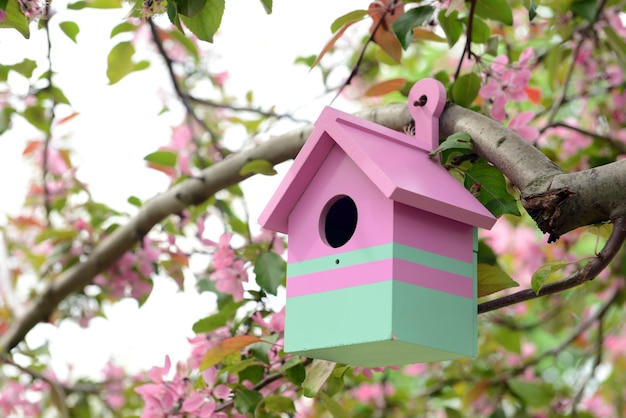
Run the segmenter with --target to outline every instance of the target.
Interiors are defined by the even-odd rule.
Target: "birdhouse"
[[[474,357],[477,353],[477,227],[491,228],[496,220],[485,207],[436,161],[427,155],[438,145],[439,118],[445,103],[445,89],[437,80],[425,79],[415,84],[409,95],[409,110],[415,122],[415,137],[407,135],[328,107],[320,115],[310,136],[260,217],[260,224],[267,229],[289,234],[286,295],[285,352],[365,367],[396,365]]]

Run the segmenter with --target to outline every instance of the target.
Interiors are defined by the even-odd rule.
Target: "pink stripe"
[[[395,259],[394,266],[394,279],[399,281],[456,295],[468,298],[473,298],[474,292],[474,286],[472,278],[467,277],[448,272],[435,269],[403,260]]]
[[[474,293],[472,278],[465,277],[402,260],[394,259],[388,259],[374,262],[339,268],[333,270],[308,274],[287,278],[287,298],[351,287],[380,282],[394,279],[403,282],[468,298],[472,298]]]

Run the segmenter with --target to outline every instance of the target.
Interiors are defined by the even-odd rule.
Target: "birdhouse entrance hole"
[[[327,204],[321,214],[320,223],[320,232],[323,238],[324,242],[334,248],[340,247],[347,243],[353,235],[356,229],[358,217],[357,207],[354,201],[349,196],[342,195],[333,197]]]

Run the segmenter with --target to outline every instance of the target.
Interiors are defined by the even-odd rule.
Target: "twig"
[[[50,217],[51,211],[51,204],[50,191],[47,182],[47,176],[49,169],[49,153],[50,143],[52,139],[52,127],[55,116],[55,110],[56,102],[55,95],[51,93],[52,103],[50,107],[50,122],[43,145],[42,166],[42,171],[41,175],[42,181],[43,205],[45,210],[45,215],[46,224],[49,228],[51,225]],[[49,3],[46,3],[45,10],[45,14],[46,18],[42,20],[46,35],[47,45],[47,55],[48,65],[47,80],[48,84],[47,88],[51,90],[53,85],[52,82],[52,57],[51,53],[52,49],[50,33],[48,21],[49,17]]]
[[[290,114],[285,114],[277,113],[273,111],[267,111],[257,108],[233,105],[222,103],[215,102],[210,100],[202,99],[196,97],[186,93],[186,97],[190,100],[199,104],[211,107],[225,109],[229,109],[234,111],[249,112],[258,114],[265,117],[284,118],[289,119],[295,122],[300,123],[308,123],[309,121],[297,118]]]
[[[528,360],[522,365],[517,368],[512,370],[503,377],[498,378],[499,381],[505,381],[510,378],[521,374],[528,368],[536,365],[545,358],[558,355],[561,351],[571,344],[581,335],[600,319],[605,316],[611,306],[617,299],[621,292],[621,290],[616,290],[597,312],[585,321],[581,323],[575,331],[566,339],[558,345],[533,358]]]
[[[542,132],[550,128],[558,127],[562,127],[579,133],[583,135],[588,136],[592,138],[596,138],[608,142],[612,146],[620,153],[626,153],[626,144],[611,137],[599,134],[562,122],[555,122],[550,125],[546,126],[542,129]]]
[[[165,50],[160,38],[156,24],[152,20],[148,19],[147,22],[151,32],[153,40],[160,54],[164,59],[168,72],[171,81],[175,91],[187,112],[196,122],[200,124],[205,131],[211,136],[213,143],[218,136],[196,113],[190,103],[187,94],[182,89],[174,71],[173,66],[173,62],[169,57]]]
[[[583,44],[586,39],[585,35],[589,29],[593,27],[601,13],[606,3],[606,0],[601,0],[599,3],[593,20],[589,22],[587,26],[580,31],[581,35],[581,39],[577,43],[572,56],[572,61],[565,78],[560,96],[554,102],[549,114],[546,125],[548,126],[553,124],[555,118],[558,111],[561,107],[564,101],[566,100],[567,88],[571,81],[575,67],[576,60]]]
[[[373,40],[378,30],[382,24],[385,20],[388,13],[391,8],[392,11],[396,6],[398,2],[394,1],[390,4],[389,9],[385,9],[384,12],[380,18],[376,23],[370,35],[366,41],[362,48],[355,64],[350,74],[346,80],[339,89],[334,98],[330,101],[329,105],[331,105],[339,96],[344,89],[350,84],[352,80],[357,74],[360,66],[364,57],[365,52],[368,46]]]
[[[457,80],[460,74],[461,68],[466,54],[467,52],[467,58],[471,59],[472,56],[471,47],[473,24],[477,0],[470,0],[470,9],[468,19],[467,31],[466,36],[466,42],[454,75],[454,80]]]
[[[622,246],[626,238],[626,218],[619,218],[614,221],[613,230],[604,247],[597,256],[583,267],[563,280],[547,284],[537,293],[531,289],[527,289],[496,299],[482,303],[478,305],[478,314],[484,313],[540,297],[560,292],[580,285],[595,278],[604,268],[606,268]]]

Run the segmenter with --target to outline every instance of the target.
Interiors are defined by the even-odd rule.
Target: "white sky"
[[[81,180],[88,183],[95,199],[121,209],[127,209],[126,200],[131,194],[146,199],[166,189],[167,181],[162,174],[144,168],[143,157],[169,141],[170,127],[180,123],[180,113],[157,118],[161,105],[157,95],[159,85],[171,91],[164,65],[154,61],[150,69],[127,77],[114,86],[108,86],[105,72],[107,52],[122,36],[109,41],[110,29],[125,16],[122,10],[85,10],[79,12],[61,11],[51,22],[53,28],[65,20],[77,20],[81,29],[76,46],[57,29],[53,33],[53,57],[58,83],[81,116],[57,131],[67,134],[76,153],[74,157]],[[331,21],[349,11],[367,8],[369,0],[320,0],[313,2],[278,0],[274,2],[274,14],[267,16],[258,0],[227,1],[221,30],[215,41],[216,66],[229,71],[228,90],[241,96],[248,90],[254,90],[256,103],[268,108],[276,103],[280,112],[311,103],[322,91],[319,74],[293,64],[295,57],[318,53],[329,38]],[[209,313],[213,305],[211,295],[197,295],[193,290],[193,283],[188,281],[186,293],[176,293],[176,287],[171,280],[157,280],[153,293],[142,309],[138,310],[134,301],[126,299],[107,311],[108,320],[96,318],[88,330],[82,330],[72,323],[64,323],[58,330],[50,325],[40,325],[29,338],[31,345],[50,337],[54,370],[61,376],[96,376],[108,358],[113,358],[133,372],[161,364],[168,353],[176,360],[185,358],[189,351],[185,338],[192,335],[191,323]],[[21,205],[30,173],[20,158],[26,141],[39,138],[38,133],[24,126],[0,137],[0,206],[0,222],[4,213],[16,213]],[[31,40],[26,41],[11,30],[0,30],[0,63],[9,64],[25,58],[45,57],[45,41],[42,32],[33,29]],[[251,214],[255,220],[280,177],[259,178],[246,182],[246,189],[252,193]],[[299,116],[313,120],[330,98],[326,97],[300,110]],[[338,100],[333,106],[348,110],[346,104]],[[69,364],[75,365],[70,373]],[[66,0],[54,0],[58,4]]]

